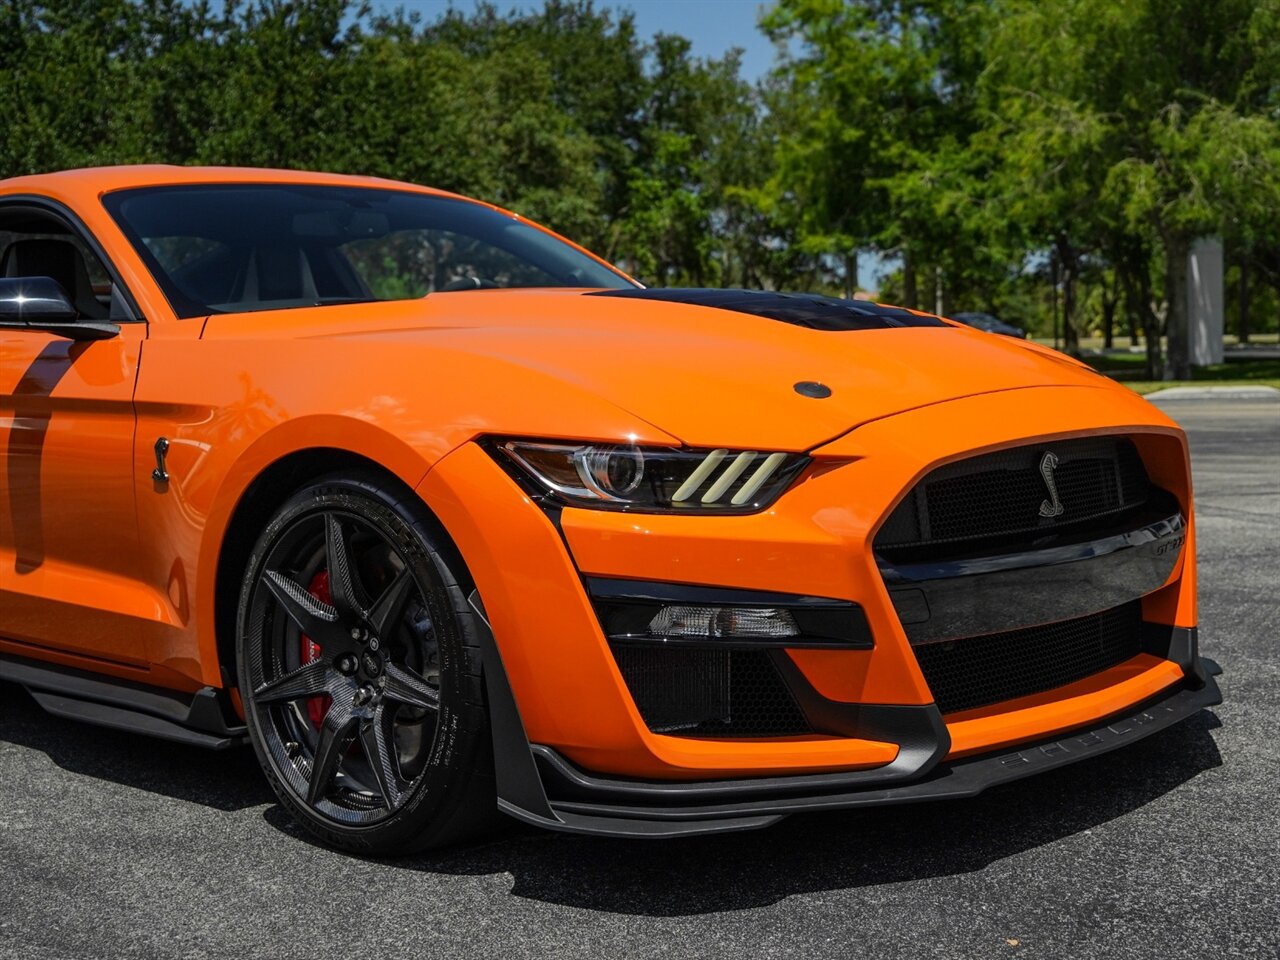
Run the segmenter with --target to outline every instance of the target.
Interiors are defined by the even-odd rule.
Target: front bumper
[[[529,822],[590,833],[668,835],[760,826],[789,812],[972,794],[990,785],[1108,750],[1219,701],[1216,685],[1203,676],[1195,640],[1194,518],[1184,437],[1177,427],[1140,399],[1106,389],[1045,387],[965,398],[869,423],[815,451],[815,468],[764,514],[728,517],[623,514],[571,508],[550,516],[475,444],[466,444],[435,466],[418,488],[464,555],[478,591],[473,602],[493,628],[483,667],[495,733],[499,793],[504,810]],[[667,735],[645,722],[611,647],[587,584],[628,581],[833,598],[861,610],[871,642],[838,649],[782,649],[768,652],[793,694],[802,691],[811,733],[762,736]],[[881,568],[872,545],[879,526],[918,480],[941,464],[1009,446],[1100,434],[1132,436],[1155,484],[1176,500],[1173,510],[1119,536],[1050,556],[1045,550],[974,569]],[[1054,620],[1097,606],[1141,595],[1142,652],[1096,675],[1050,691],[941,715],[918,662],[915,641],[935,642],[940,626],[973,618],[989,625],[1003,615]]]
[[[1092,725],[1010,751],[941,762],[948,749],[947,729],[935,707],[885,708],[867,718],[870,725],[885,724],[902,745],[896,761],[879,770],[710,782],[644,781],[596,776],[582,771],[551,748],[528,743],[502,669],[500,654],[489,633],[485,651],[485,670],[494,728],[499,807],[507,814],[533,825],[564,832],[623,838],[663,838],[701,835],[764,828],[791,814],[970,797],[992,787],[1100,755],[1145,738],[1223,700],[1214,677],[1222,672],[1214,661],[1198,658],[1185,680],[1152,699]]]

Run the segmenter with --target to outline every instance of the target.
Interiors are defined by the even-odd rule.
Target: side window
[[[352,241],[339,248],[369,290],[379,299],[408,299],[422,297],[432,292],[483,287],[519,287],[556,285],[553,275],[491,243],[450,231],[419,229],[393,232],[381,237]]]
[[[52,278],[62,286],[82,318],[100,320],[129,320],[133,319],[115,288],[108,270],[79,235],[69,230],[61,220],[27,209],[12,212],[0,209],[0,277],[44,276]]]

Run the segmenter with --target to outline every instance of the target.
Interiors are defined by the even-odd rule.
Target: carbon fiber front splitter
[[[503,804],[507,813],[553,829],[618,836],[674,836],[764,827],[792,813],[969,797],[991,787],[1096,756],[1144,738],[1222,701],[1217,683],[1211,678],[1196,690],[1185,685],[1170,694],[1094,726],[1057,738],[1008,751],[939,764],[923,778],[909,783],[827,792],[816,789],[802,795],[788,795],[785,777],[777,782],[777,795],[750,799],[683,803],[678,800],[680,784],[634,782],[593,777],[581,772],[546,747],[533,747],[555,823]]]

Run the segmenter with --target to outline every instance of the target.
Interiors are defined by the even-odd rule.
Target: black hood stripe
[[[948,326],[936,317],[918,315],[904,309],[864,301],[839,299],[813,294],[785,293],[736,289],[684,288],[625,288],[597,291],[587,295],[681,303],[727,310],[820,330],[837,331],[879,329],[899,327],[943,327]]]

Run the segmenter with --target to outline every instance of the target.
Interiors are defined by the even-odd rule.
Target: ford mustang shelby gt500
[[[904,309],[816,296],[735,290],[647,289],[578,247],[500,208],[386,180],[260,170],[136,167],[69,172],[0,181],[0,677],[24,685],[49,712],[217,749],[249,740],[281,804],[324,841],[356,851],[403,852],[460,839],[501,812],[554,829],[610,835],[665,836],[759,827],[794,812],[959,796],[1127,744],[1220,700],[1213,672],[1197,652],[1192,491],[1184,434],[1146,401],[1057,353]]]

